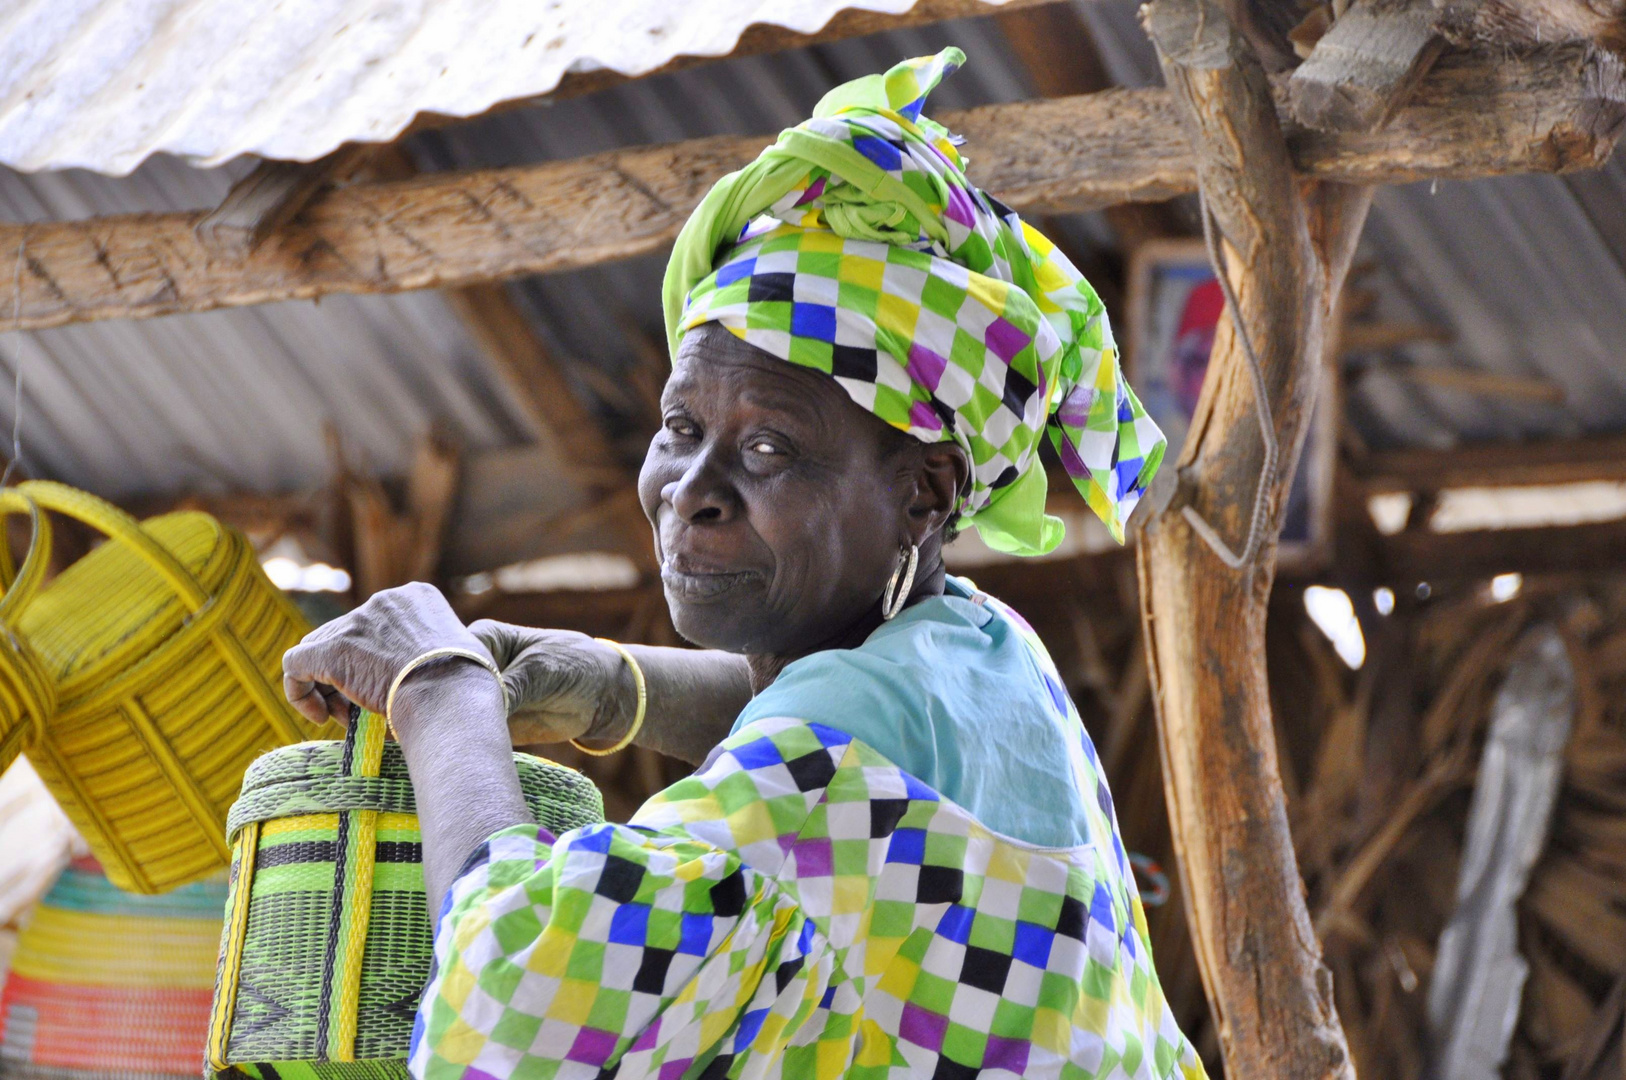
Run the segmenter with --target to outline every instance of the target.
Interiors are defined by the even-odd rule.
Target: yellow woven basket
[[[128,892],[155,893],[200,879],[228,865],[224,821],[247,766],[266,750],[307,738],[340,735],[336,725],[315,733],[284,701],[280,689],[281,655],[309,629],[299,612],[265,576],[247,540],[204,513],[179,511],[141,523],[100,499],[58,483],[33,481],[0,492],[0,513],[29,513],[36,529],[28,554],[0,602],[0,627],[9,639],[0,649],[0,744],[25,752],[114,882]],[[41,588],[51,539],[44,509],[90,524],[111,538]],[[8,557],[0,570],[10,580]]]

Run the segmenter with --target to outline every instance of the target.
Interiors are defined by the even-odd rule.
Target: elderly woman
[[[288,696],[313,719],[345,714],[349,701],[389,714],[415,780],[436,929],[436,972],[422,999],[410,1064],[417,1077],[892,1077],[1202,1075],[1165,1003],[1149,955],[1145,922],[1093,748],[1042,644],[1013,611],[944,572],[942,545],[964,523],[1005,552],[1042,554],[1060,541],[1036,444],[1047,429],[1063,465],[1116,536],[1158,462],[1164,443],[1121,378],[1100,300],[1050,242],[967,181],[953,137],[920,114],[925,94],[964,59],[952,49],[840,87],[749,167],[720,181],[682,231],[668,267],[664,300],[675,366],[639,482],[675,627],[703,650],[652,649],[488,623],[465,629],[435,590],[419,584],[381,594],[287,653]],[[599,753],[638,742],[703,765],[621,824],[553,836],[530,820],[509,761],[509,718]]]

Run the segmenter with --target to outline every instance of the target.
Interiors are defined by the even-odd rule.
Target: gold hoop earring
[[[911,592],[917,570],[919,550],[918,545],[911,544],[906,556],[900,551],[899,562],[892,574],[882,596],[882,611],[883,621],[890,621],[902,610]]]

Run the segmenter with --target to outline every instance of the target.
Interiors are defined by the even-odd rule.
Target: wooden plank
[[[1171,827],[1185,888],[1186,914],[1230,1077],[1353,1080],[1354,1069],[1306,903],[1287,816],[1265,666],[1265,631],[1276,543],[1323,365],[1324,335],[1370,201],[1371,189],[1319,183],[1301,191],[1262,63],[1224,12],[1209,0],[1152,0],[1141,13],[1193,149],[1237,304],[1220,322],[1203,389],[1178,463],[1178,483],[1147,520],[1138,545],[1140,593]],[[1278,460],[1272,471],[1258,413],[1258,392],[1266,394]],[[1240,566],[1228,565],[1199,531],[1190,510],[1240,556]],[[1254,555],[1244,538],[1252,534],[1256,492],[1265,496],[1264,540]]]
[[[604,534],[605,546],[628,553],[646,573],[657,571],[648,523],[636,499],[635,476],[627,471],[604,435],[600,422],[582,405],[557,362],[529,320],[500,284],[483,284],[445,291],[448,303],[549,440],[556,442],[567,460],[570,477],[598,499],[600,510],[593,526]]]
[[[41,328],[94,319],[148,316],[350,292],[381,292],[453,286],[584,267],[664,250],[714,179],[754,158],[766,137],[716,137],[667,146],[639,147],[568,161],[348,186],[323,196],[237,265],[215,260],[192,232],[200,214],[130,215],[36,225],[0,225],[0,258],[22,256],[20,295],[0,301],[0,331]],[[1626,80],[1619,60],[1581,44],[1516,57],[1442,57],[1407,108],[1380,134],[1340,135],[1302,131],[1289,137],[1297,171],[1319,179],[1375,183],[1591,167],[1606,158],[1626,114]],[[968,137],[974,179],[1024,212],[1069,212],[1133,201],[1159,201],[1194,189],[1196,175],[1167,92],[1147,88],[946,113],[941,119]]]
[[[1445,450],[1411,449],[1372,453],[1350,462],[1355,473],[1368,494],[1449,490],[1470,487],[1518,487],[1593,482],[1626,482],[1626,435],[1533,442],[1502,442],[1471,444]]]
[[[556,440],[566,456],[574,463],[599,471],[598,480],[621,471],[596,418],[583,406],[547,346],[528,319],[499,284],[486,284],[445,291],[446,301],[546,437]]]
[[[1498,529],[1439,533],[1423,530],[1408,530],[1376,540],[1378,580],[1407,587],[1422,581],[1485,580],[1502,573],[1541,574],[1572,574],[1619,570],[1626,547],[1626,520],[1566,526]]]
[[[1382,369],[1394,377],[1422,385],[1454,390],[1474,395],[1561,405],[1568,399],[1563,385],[1541,376],[1519,376],[1472,370],[1458,367],[1406,364],[1402,365],[1384,365]]]
[[[1357,0],[1319,40],[1309,58],[1293,72],[1288,84],[1293,116],[1304,125],[1321,130],[1370,132],[1381,128],[1398,111],[1444,48],[1445,40],[1437,28],[1438,12],[1432,0]]]
[[[1071,4],[1059,4],[1000,14],[995,20],[1037,96],[1047,100],[1108,91],[1114,85],[1087,24]],[[1129,252],[1150,239],[1184,235],[1177,211],[1167,203],[1126,202],[1104,207],[1104,216],[1117,237],[1120,251]],[[1112,285],[1100,281],[1098,288]]]
[[[315,162],[263,161],[232,187],[219,205],[197,222],[194,230],[203,246],[218,257],[237,261],[245,258],[271,234],[294,217],[324,186],[347,169],[353,167],[368,153],[368,149],[349,145]]]

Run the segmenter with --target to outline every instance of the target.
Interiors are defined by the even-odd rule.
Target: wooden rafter
[[[1219,7],[1207,0],[1152,0],[1141,13],[1195,156],[1243,326],[1257,359],[1280,460],[1268,475],[1248,347],[1229,313],[1220,323],[1199,403],[1177,464],[1178,486],[1143,528],[1138,553],[1143,615],[1171,825],[1187,897],[1186,912],[1231,1077],[1353,1078],[1354,1070],[1308,910],[1286,815],[1265,665],[1265,628],[1277,538],[1322,368],[1324,333],[1370,202],[1371,188],[1334,184],[1298,185],[1268,80],[1255,52]],[[1192,511],[1242,556],[1239,568],[1226,565],[1186,512]],[[1266,508],[1262,545],[1251,559],[1245,538],[1261,483]]]
[[[1435,532],[1425,529],[1409,529],[1374,541],[1375,560],[1368,574],[1375,581],[1406,587],[1418,582],[1484,581],[1502,573],[1541,574],[1577,574],[1618,571],[1626,544],[1626,519],[1573,525]]]
[[[1626,482],[1626,436],[1614,436],[1534,442],[1498,442],[1460,446],[1446,450],[1410,449],[1372,453],[1351,461],[1356,476],[1368,493],[1440,491],[1459,488],[1542,486],[1596,481]]]
[[[193,233],[200,214],[130,215],[45,224],[0,226],[0,250],[22,255],[21,296],[1,306],[0,330],[33,329],[104,318],[140,317],[349,292],[380,292],[459,285],[572,269],[662,251],[715,178],[752,160],[766,137],[716,137],[667,146],[633,148],[576,160],[345,187],[322,196],[240,262],[216,260]],[[1372,183],[1584,168],[1606,159],[1626,115],[1626,78],[1620,60],[1581,43],[1517,57],[1466,54],[1443,57],[1396,119],[1376,134],[1288,133],[1295,171],[1315,179]],[[1194,190],[1197,175],[1169,95],[1161,89],[1109,91],[1063,99],[989,107],[941,117],[970,140],[973,178],[1016,208],[1028,212],[1068,212],[1132,201],[1156,201]]]
[[[1059,4],[1002,13],[995,21],[1039,98],[1057,99],[1112,90],[1114,85],[1087,24],[1070,4]],[[1107,222],[1117,236],[1120,250],[1128,253],[1147,240],[1182,234],[1178,216],[1168,204],[1125,201],[1103,208]]]
[[[627,497],[636,478],[620,463],[598,420],[582,405],[550,350],[527,316],[499,283],[445,290],[445,299],[547,439],[557,443],[566,461],[568,474],[594,497],[587,510],[597,514],[596,527],[603,532],[605,548],[624,552],[648,572],[657,569],[649,541],[649,526],[635,497]]]

